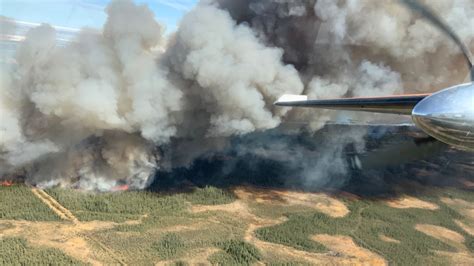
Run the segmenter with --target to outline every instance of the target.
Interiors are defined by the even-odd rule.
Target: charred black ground
[[[225,188],[246,185],[268,188],[281,188],[290,190],[321,191],[338,194],[346,192],[365,198],[380,198],[395,197],[400,194],[427,194],[434,187],[453,187],[467,189],[466,182],[474,182],[474,162],[472,154],[453,149],[427,136],[410,126],[366,126],[328,125],[315,136],[303,133],[298,135],[280,133],[276,130],[270,132],[253,134],[242,137],[237,137],[232,140],[232,148],[218,155],[196,159],[189,168],[177,168],[170,172],[158,172],[155,181],[150,187],[150,191],[164,191],[185,190],[195,186],[201,187],[214,186]],[[362,151],[355,148],[357,143],[351,142],[345,143],[342,153],[345,160],[345,172],[327,172],[327,182],[318,186],[308,186],[307,178],[301,175],[303,170],[293,163],[291,156],[295,153],[291,149],[286,153],[282,150],[278,160],[270,159],[264,155],[241,152],[242,147],[257,145],[258,140],[265,139],[265,145],[269,149],[282,143],[301,152],[303,147],[306,154],[302,156],[316,163],[323,155],[318,152],[319,147],[329,144],[331,136],[352,130],[367,131]]]

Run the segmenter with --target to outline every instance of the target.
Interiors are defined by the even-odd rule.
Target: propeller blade
[[[462,51],[466,60],[467,60],[470,71],[471,77],[471,81],[474,81],[474,70],[473,66],[474,60],[472,54],[468,48],[465,44],[459,37],[448,25],[442,18],[435,14],[435,12],[425,5],[421,4],[418,0],[399,0],[404,4],[412,10],[418,13],[431,22],[435,26],[450,37],[460,48]]]

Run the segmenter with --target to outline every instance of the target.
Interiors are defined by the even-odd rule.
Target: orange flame
[[[129,187],[128,185],[119,185],[121,186],[117,186],[112,189],[112,191],[126,191],[130,188]]]
[[[9,187],[13,185],[13,181],[9,180],[5,180],[1,182],[0,185],[0,186]]]

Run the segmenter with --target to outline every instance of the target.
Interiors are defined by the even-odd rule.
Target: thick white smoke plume
[[[237,25],[226,11],[207,5],[197,7],[184,18],[178,31],[174,37],[166,54],[172,70],[181,78],[190,83],[182,88],[186,95],[188,108],[194,113],[198,110],[208,114],[205,123],[209,123],[207,134],[211,136],[227,136],[252,132],[256,130],[269,129],[278,126],[287,109],[276,109],[271,105],[284,93],[293,93],[300,94],[304,89],[296,70],[290,65],[284,65],[281,61],[282,49],[265,47],[257,38],[249,27],[244,25]]]
[[[173,113],[181,109],[182,92],[167,81],[166,74],[157,64],[152,49],[162,42],[162,28],[154,19],[154,15],[147,7],[135,5],[128,1],[115,1],[107,7],[108,19],[102,34],[86,29],[79,34],[76,41],[65,47],[57,46],[54,28],[47,25],[32,29],[18,48],[16,55],[17,64],[2,81],[1,93],[2,122],[7,121],[2,128],[1,156],[2,172],[25,167],[27,178],[38,185],[49,184],[75,185],[84,188],[109,189],[123,181],[134,188],[144,188],[150,181],[157,167],[158,154],[154,154],[154,146],[168,142],[171,136],[176,135],[176,124]]]
[[[326,121],[336,119],[336,113],[310,110],[292,110],[271,105],[281,94],[307,94],[312,98],[377,95],[434,90],[463,79],[467,72],[457,47],[447,38],[423,19],[405,8],[396,1],[356,0],[297,0],[293,1],[271,0],[205,0],[187,14],[169,39],[163,38],[163,29],[147,6],[139,6],[128,0],[113,0],[106,9],[108,18],[102,30],[83,29],[75,40],[65,45],[58,45],[55,29],[47,24],[30,30],[18,47],[13,64],[3,64],[0,73],[0,176],[20,174],[25,176],[28,182],[41,186],[59,185],[91,190],[113,190],[116,186],[126,185],[134,189],[146,188],[153,179],[156,170],[169,165],[162,158],[185,165],[200,155],[225,148],[227,137],[275,128],[283,122],[296,120],[309,122],[303,127],[312,130],[320,129]],[[471,47],[474,43],[474,3],[470,0],[425,1],[439,13]],[[329,167],[344,167],[342,162],[321,159],[310,172],[322,176]],[[2,27],[2,37],[15,31],[10,20],[0,18],[7,27]],[[336,158],[343,148],[329,145],[328,158]]]

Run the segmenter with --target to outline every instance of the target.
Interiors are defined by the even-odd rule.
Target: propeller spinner
[[[414,123],[426,133],[438,140],[461,149],[474,151],[474,79],[473,58],[471,52],[467,47],[448,25],[429,8],[414,0],[399,0],[412,10],[420,14],[443,32],[460,47],[469,67],[471,76],[471,83],[459,85],[445,89],[433,94],[399,95],[380,97],[316,100],[308,100],[306,96],[284,95],[274,104],[279,106],[302,107],[307,107],[342,110],[400,114],[405,115],[412,115]]]

